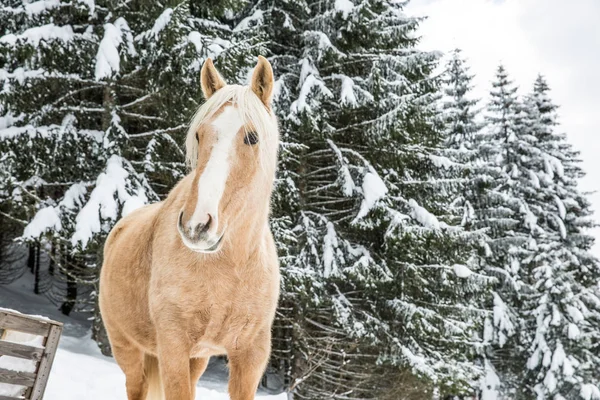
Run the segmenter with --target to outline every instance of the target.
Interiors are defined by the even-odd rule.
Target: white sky
[[[600,0],[412,0],[406,10],[409,14],[428,16],[427,20],[421,25],[422,49],[447,52],[455,48],[461,48],[475,77],[475,96],[486,100],[497,65],[502,62],[522,93],[529,92],[538,73],[544,74],[550,84],[552,100],[561,107],[559,111],[562,130],[577,150],[581,151],[582,166],[588,175],[581,183],[582,190],[599,192],[590,196],[597,218],[600,222],[600,22]],[[600,257],[600,229],[596,229],[597,242],[593,252]]]

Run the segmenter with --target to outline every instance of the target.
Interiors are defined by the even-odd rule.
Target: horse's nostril
[[[209,230],[210,226],[212,222],[212,216],[209,214],[207,214],[206,222],[205,223],[201,223],[197,225],[196,230],[199,233],[203,233]]]
[[[178,227],[181,229],[183,229],[183,210],[182,210],[179,215],[178,220]]]

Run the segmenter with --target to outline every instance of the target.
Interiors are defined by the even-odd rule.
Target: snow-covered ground
[[[49,303],[44,296],[32,294],[31,281],[27,272],[24,277],[11,285],[0,286],[0,307],[13,309],[26,314],[41,315],[63,322],[65,327],[55,359],[44,399],[49,400],[126,400],[124,376],[113,358],[103,356],[95,343],[90,338],[89,329],[90,325],[85,316],[79,315],[72,318],[61,315],[56,306]],[[213,362],[198,384],[197,399],[208,400],[229,400],[226,389],[227,374],[225,366],[219,362]],[[284,400],[288,397],[284,394],[272,395],[258,392],[257,399],[268,400]],[[9,386],[0,383],[0,393]]]

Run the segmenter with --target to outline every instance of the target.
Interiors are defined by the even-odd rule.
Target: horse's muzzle
[[[177,225],[178,231],[184,244],[193,251],[205,253],[212,253],[218,251],[220,247],[224,234],[224,232],[217,237],[213,237],[209,232],[209,229],[212,222],[212,217],[209,215],[208,221],[204,224],[199,224],[193,227],[186,227],[183,221],[183,209],[179,215]]]

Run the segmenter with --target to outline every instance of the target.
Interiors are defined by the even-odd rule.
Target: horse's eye
[[[258,143],[258,135],[254,132],[247,132],[244,138],[244,144],[249,145],[254,145]]]
[[[195,134],[195,138],[198,143],[199,141],[199,137],[197,131]]]

